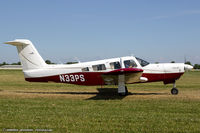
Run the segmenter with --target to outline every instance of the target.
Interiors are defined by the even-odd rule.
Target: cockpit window
[[[121,67],[120,63],[118,62],[112,62],[110,63],[111,69],[120,69]]]
[[[130,68],[137,67],[137,64],[132,60],[125,60],[124,62],[125,68]]]
[[[150,64],[150,63],[137,57],[136,58],[138,62],[139,62],[142,67],[146,66],[146,65]]]

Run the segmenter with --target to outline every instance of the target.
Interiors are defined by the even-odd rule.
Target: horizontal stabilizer
[[[18,46],[27,45],[31,43],[29,40],[21,39],[15,39],[17,40],[5,42],[5,44],[10,44],[11,45]]]

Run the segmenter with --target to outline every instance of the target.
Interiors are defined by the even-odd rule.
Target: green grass
[[[109,132],[134,132],[149,133],[160,132],[193,133],[200,132],[200,72],[187,72],[177,83],[177,88],[179,88],[180,93],[176,96],[171,95],[170,92],[172,85],[164,85],[160,82],[156,83],[139,84],[127,85],[131,95],[124,97],[119,97],[116,93],[116,86],[105,86],[102,90],[100,86],[79,86],[66,84],[48,83],[33,83],[25,82],[21,71],[17,70],[0,70],[0,132],[4,129],[51,129],[55,132]]]

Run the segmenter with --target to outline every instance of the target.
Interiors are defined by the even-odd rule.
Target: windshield
[[[146,65],[150,64],[150,63],[137,57],[136,58],[138,62],[139,62],[142,67],[146,66]]]

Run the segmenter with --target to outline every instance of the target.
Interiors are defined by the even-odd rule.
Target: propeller
[[[186,55],[184,55],[184,70],[188,71],[192,69],[193,69],[193,67],[189,61],[189,64],[185,64],[187,63]]]
[[[184,70],[188,71],[189,70],[193,69],[193,66],[192,65],[184,64]]]

